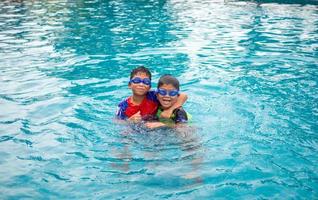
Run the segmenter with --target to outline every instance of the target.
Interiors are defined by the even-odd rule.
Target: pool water
[[[187,1],[176,0],[108,1],[93,0],[89,1],[13,1],[5,0],[0,3],[0,199],[233,199],[314,199],[318,197],[318,22],[318,1],[262,1],[223,1],[219,0]],[[117,104],[132,93],[127,87],[130,71],[140,65],[148,66],[152,72],[154,89],[160,75],[169,73],[175,76],[181,81],[181,90],[188,94],[189,98],[184,107],[192,116],[192,121],[185,128],[149,130],[140,125],[119,124],[114,118]]]

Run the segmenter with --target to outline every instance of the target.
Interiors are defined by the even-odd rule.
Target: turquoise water
[[[302,3],[298,1],[266,1],[257,3],[245,1],[184,1],[178,0],[154,1],[9,1],[0,1],[0,199],[232,199],[314,199],[318,197],[318,43],[318,12],[317,1]],[[131,94],[127,86],[130,70],[139,65],[149,66],[153,74],[153,87],[161,74],[170,73],[179,78],[182,90],[190,96],[184,108],[193,115],[193,120],[187,129],[180,131],[166,129],[150,131],[141,127],[117,123],[113,118],[117,104],[123,98]]]

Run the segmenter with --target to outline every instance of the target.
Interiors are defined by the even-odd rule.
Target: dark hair
[[[148,68],[147,68],[143,66],[140,66],[136,68],[131,71],[130,78],[131,80],[136,74],[140,73],[144,73],[148,76],[149,76],[150,81],[151,79],[151,73]]]
[[[179,81],[174,77],[171,75],[167,74],[162,76],[161,76],[158,82],[157,88],[158,88],[165,84],[170,84],[174,86],[178,91],[179,89]]]

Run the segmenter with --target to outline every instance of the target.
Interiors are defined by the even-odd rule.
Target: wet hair
[[[141,73],[145,73],[149,78],[151,81],[151,73],[148,68],[147,68],[143,66],[140,66],[136,68],[131,71],[130,78],[131,80],[136,74]]]
[[[179,89],[179,81],[174,77],[171,75],[168,74],[161,76],[158,82],[157,88],[159,88],[163,85],[166,84],[170,84],[174,86],[178,91]]]

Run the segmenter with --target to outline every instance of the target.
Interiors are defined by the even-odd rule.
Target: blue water
[[[0,199],[237,199],[317,199],[318,193],[318,13],[317,1],[223,1],[219,0],[187,1],[176,0],[110,1],[13,1],[5,0],[0,2]],[[150,131],[142,127],[117,123],[114,116],[118,101],[132,93],[127,86],[130,70],[139,65],[146,65],[152,70],[154,88],[160,75],[170,73],[180,79],[182,91],[187,93],[189,98],[184,107],[194,117],[189,127],[181,130],[166,129]]]

